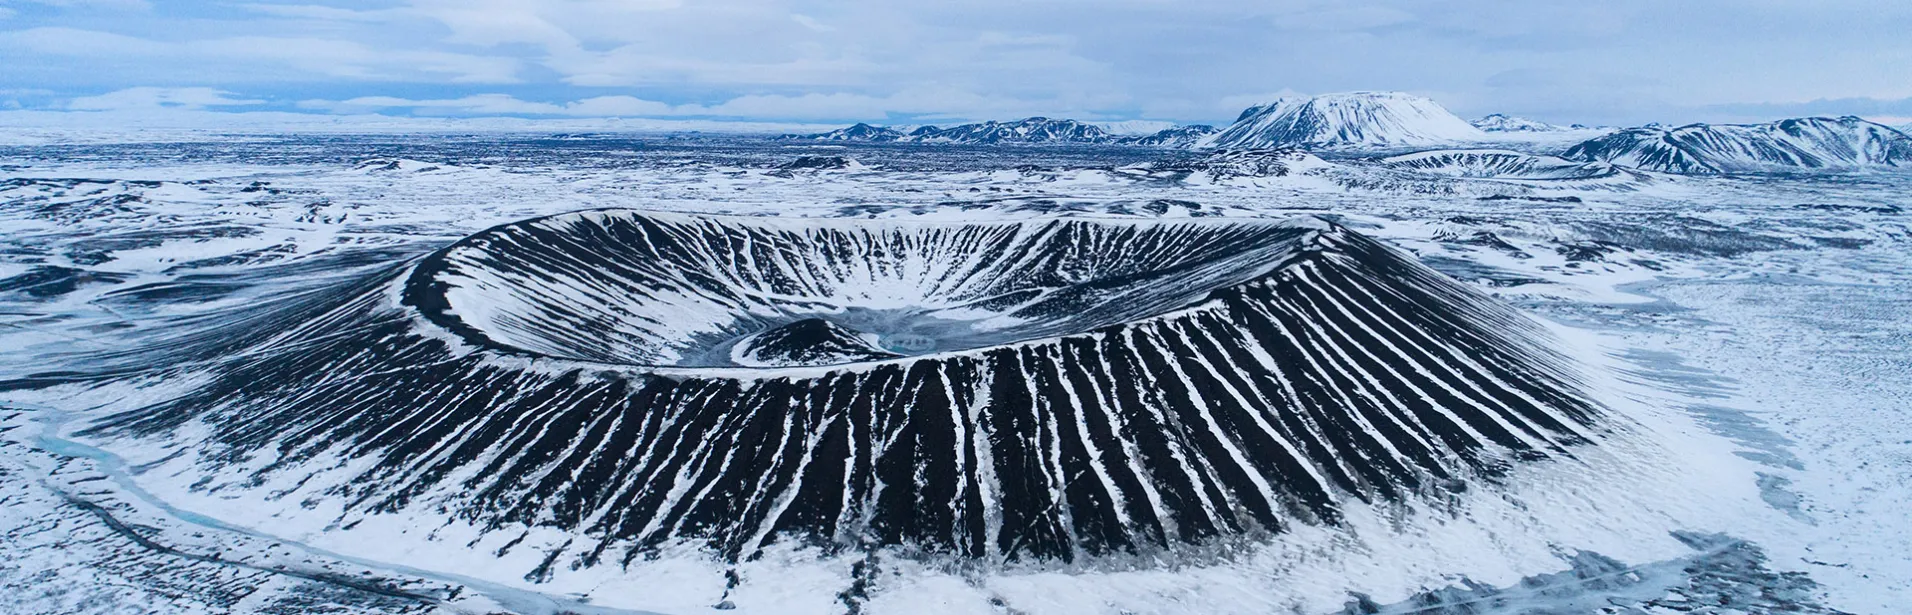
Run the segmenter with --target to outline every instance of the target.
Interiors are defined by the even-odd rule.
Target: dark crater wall
[[[98,439],[131,438],[197,456],[209,477],[242,472],[245,478],[207,488],[251,489],[273,478],[299,485],[274,497],[334,499],[345,507],[341,528],[380,513],[439,514],[515,535],[523,525],[563,528],[577,537],[548,552],[535,580],[555,567],[627,562],[680,540],[709,546],[727,557],[748,557],[770,542],[798,540],[837,550],[892,547],[924,557],[1062,560],[1167,550],[1308,524],[1336,524],[1349,503],[1440,497],[1491,481],[1511,463],[1565,455],[1594,436],[1600,410],[1583,395],[1570,363],[1535,322],[1361,235],[1323,223],[1055,220],[958,224],[730,219],[605,211],[512,224],[443,250],[407,271],[387,273],[322,308],[310,306],[251,325],[275,331],[271,339],[203,367],[204,383],[171,399],[99,420],[87,434]],[[798,361],[828,366],[658,365],[613,360],[647,355],[536,352],[519,346],[540,330],[606,337],[598,322],[635,329],[651,305],[690,305],[718,334],[689,334],[694,327],[621,338],[622,348],[695,348],[723,337],[777,332],[773,351],[807,357],[822,344],[864,354]],[[851,327],[824,326],[866,298],[919,300],[927,312],[963,304],[962,346],[930,353],[873,351]],[[851,284],[831,270],[882,271],[882,261],[835,248],[884,246],[902,255],[883,284]],[[1028,316],[979,334],[976,324],[1004,314]],[[722,253],[739,260],[715,265],[697,260]],[[910,288],[877,297],[854,289]],[[712,274],[761,277],[754,286]],[[736,311],[714,315],[705,307],[725,302]],[[1138,257],[1095,260],[1122,249]]]

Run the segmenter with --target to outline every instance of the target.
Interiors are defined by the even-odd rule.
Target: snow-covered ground
[[[1912,594],[1912,322],[1912,175],[1895,172],[1694,178],[1645,173],[1493,175],[1491,164],[1454,169],[1305,156],[1203,162],[1199,154],[1123,147],[1024,148],[796,145],[766,140],[578,135],[562,137],[284,137],[0,148],[0,382],[0,565],[1,613],[583,611],[641,606],[682,613],[729,606],[747,612],[841,608],[853,585],[863,612],[1333,612],[1346,603],[1392,613],[1424,608],[1589,612],[1606,605],[1646,612],[1900,612]],[[77,432],[103,408],[129,407],[125,387],[45,386],[49,372],[138,371],[159,352],[224,322],[389,267],[491,226],[535,216],[600,207],[781,216],[891,217],[944,220],[1071,215],[1142,217],[1330,217],[1550,321],[1609,385],[1603,394],[1640,427],[1640,444],[1587,455],[1598,480],[1528,469],[1497,496],[1471,495],[1461,521],[1425,509],[1352,520],[1363,540],[1310,528],[1244,552],[1124,570],[989,570],[887,561],[885,580],[767,558],[728,568],[710,560],[643,583],[607,574],[542,584],[453,547],[325,527],[237,493],[212,493],[126,442],[99,442]],[[778,169],[804,155],[855,158],[845,169]],[[193,382],[161,382],[136,389],[156,400]],[[728,593],[723,574],[743,576],[740,593]]]

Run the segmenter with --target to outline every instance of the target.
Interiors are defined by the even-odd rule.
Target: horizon
[[[539,130],[795,132],[853,125],[939,125],[1045,117],[1107,125],[1228,124],[1244,108],[1279,97],[1357,91],[1399,91],[1432,99],[1464,119],[1500,114],[1560,125],[1620,126],[1766,122],[1790,117],[1854,115],[1897,127],[1912,121],[1912,86],[1890,76],[1912,74],[1912,6],[1867,1],[1741,7],[1714,1],[1668,8],[1635,1],[1600,7],[1552,3],[1506,7],[1460,1],[1436,5],[1391,1],[1176,7],[1134,0],[1093,9],[1061,4],[982,3],[960,8],[738,1],[693,6],[674,0],[246,2],[191,4],[152,0],[0,0],[0,51],[17,60],[0,67],[0,125],[13,129],[442,130]]]

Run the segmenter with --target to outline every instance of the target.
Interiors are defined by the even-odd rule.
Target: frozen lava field
[[[1110,143],[1042,146],[831,142],[707,136],[143,136],[81,144],[0,146],[0,585],[7,613],[1898,613],[1912,598],[1912,238],[1912,173],[1888,166],[1676,174],[1530,144],[1376,152],[1240,149],[1205,152]]]

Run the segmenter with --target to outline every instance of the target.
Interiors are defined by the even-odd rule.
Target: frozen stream
[[[371,582],[354,582],[334,574],[293,570],[270,570],[277,574],[285,574],[325,583],[344,583],[347,587],[436,604],[460,612],[489,612],[492,605],[522,615],[647,615],[647,612],[601,607],[558,596],[515,588],[460,575],[416,568],[397,563],[370,560],[337,553],[257,530],[232,525],[211,516],[174,507],[141,487],[118,456],[98,448],[63,437],[62,429],[70,416],[53,408],[33,408],[35,417],[43,426],[34,441],[37,446],[51,453],[91,460],[98,471],[108,476],[122,492],[182,523],[211,530],[265,539],[280,547],[289,547],[314,557],[465,587],[483,596],[491,605],[457,600],[446,601],[438,597],[382,588]],[[205,556],[189,556],[236,566],[253,567],[247,564]]]

